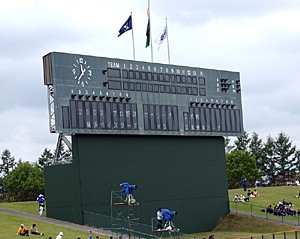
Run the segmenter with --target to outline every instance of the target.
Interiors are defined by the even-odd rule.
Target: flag
[[[146,32],[146,38],[147,36],[146,41],[146,49],[150,44],[150,36],[151,38],[150,31],[150,14],[149,10],[150,12],[149,7],[147,12],[148,18],[148,20]]]
[[[127,31],[131,30],[132,28],[132,16],[130,15],[128,19],[126,21],[122,26],[119,31],[119,33],[118,37],[120,36]]]
[[[158,48],[159,49],[161,44],[162,44],[165,38],[167,38],[167,26],[164,27],[164,28],[160,33],[157,39],[156,43],[159,45]]]

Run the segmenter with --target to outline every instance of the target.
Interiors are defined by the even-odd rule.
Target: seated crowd
[[[286,202],[283,198],[283,201],[275,205],[273,209],[272,206],[273,205],[269,205],[266,210],[266,213],[275,214],[273,215],[280,216],[295,216],[300,214],[300,210],[299,209],[297,213],[292,207],[293,206],[292,202]]]

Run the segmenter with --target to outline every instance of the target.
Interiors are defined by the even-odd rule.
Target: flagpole
[[[150,11],[150,0],[148,0],[148,11],[150,23],[150,39],[151,45],[150,43],[151,47],[151,62],[153,62],[153,51],[152,36],[151,22]]]
[[[135,61],[135,49],[134,38],[133,25],[132,27],[132,37],[133,51],[133,58]],[[132,17],[132,11],[131,13],[131,19]],[[133,24],[133,19],[132,22]]]
[[[168,61],[170,65],[170,57],[169,42],[169,33],[167,23],[167,18],[165,18],[166,20],[166,25],[167,37],[167,41],[168,55]]]

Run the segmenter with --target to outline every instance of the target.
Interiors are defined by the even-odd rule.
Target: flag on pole
[[[159,46],[158,47],[158,51],[160,47],[160,46],[167,37],[167,26],[164,27],[164,28],[160,33],[158,37],[156,42]]]
[[[132,16],[130,15],[128,19],[126,21],[122,26],[119,31],[119,33],[118,37],[120,36],[127,31],[131,30],[132,28]]]
[[[150,40],[151,36],[150,31],[150,11],[149,7],[147,11],[148,19],[148,20],[146,32],[146,38],[147,36],[146,41],[146,49],[150,44]]]

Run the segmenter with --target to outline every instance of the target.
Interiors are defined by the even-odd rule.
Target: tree
[[[226,165],[227,171],[228,184],[230,188],[241,186],[241,182],[242,178],[246,177],[248,179],[253,179],[253,182],[259,175],[254,156],[250,155],[250,153],[244,150],[237,150],[235,149],[227,155]]]
[[[72,153],[69,149],[65,149],[64,143],[63,145],[62,143],[59,149],[59,154],[57,159],[54,160],[56,160],[55,164],[67,164],[72,162]]]
[[[55,151],[53,154],[49,149],[45,148],[41,156],[39,157],[37,162],[36,165],[42,169],[46,166],[54,165],[59,164],[67,164],[72,162],[72,154],[70,150],[68,149],[66,150],[63,143],[62,145],[61,143],[59,150],[58,156],[59,157],[55,158]]]
[[[296,169],[296,173],[298,173],[299,175],[300,169],[300,150],[296,150],[294,154],[295,161],[296,163],[295,162]]]
[[[278,170],[278,175],[281,181],[284,181],[284,179],[289,179],[293,176],[295,175],[296,167],[296,160],[292,156],[295,152],[297,147],[293,146],[292,147],[292,142],[287,135],[282,132],[281,131],[275,141],[275,149],[276,159],[275,157],[276,166]]]
[[[38,159],[37,166],[41,168],[42,170],[44,167],[45,166],[51,165],[53,164],[53,160],[54,156],[52,152],[46,148],[45,148],[42,154]]]
[[[243,135],[236,137],[238,138],[234,141],[235,147],[235,149],[240,150],[248,150],[248,147],[250,140],[248,133],[245,131],[243,134]]]
[[[224,137],[225,155],[226,153],[226,155],[231,152],[234,147],[233,145],[230,145],[230,138],[228,137]]]
[[[275,183],[276,179],[277,172],[275,162],[276,164],[275,146],[274,139],[270,136],[268,136],[267,139],[266,143],[264,145],[262,159],[260,170],[264,176],[267,176],[271,183]]]
[[[264,152],[263,151],[263,147],[262,138],[261,140],[256,132],[253,132],[250,142],[249,149],[250,154],[254,156],[255,158],[257,167],[260,172],[262,173],[264,164],[263,159]]]
[[[43,191],[44,189],[44,175],[42,170],[37,166],[28,162],[23,162],[20,160],[17,165],[13,170],[9,172],[3,180],[3,184],[5,191],[11,191],[18,190],[16,191],[28,190],[32,190]]]
[[[10,170],[14,168],[16,164],[15,159],[12,155],[11,157],[11,152],[7,149],[5,149],[1,155],[2,164],[0,164],[0,172],[4,174],[4,177],[8,174]]]

